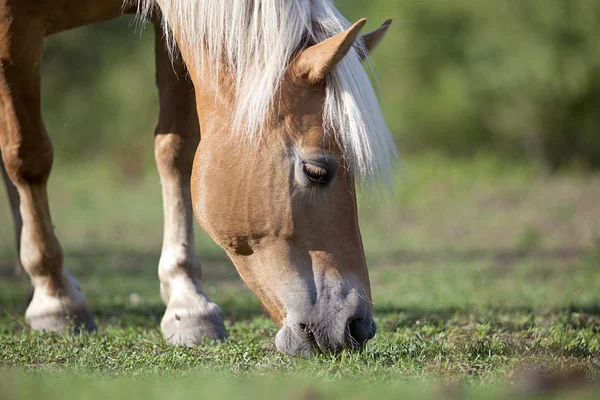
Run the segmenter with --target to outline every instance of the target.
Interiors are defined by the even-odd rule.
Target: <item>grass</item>
[[[133,176],[98,162],[77,167],[56,166],[51,182],[51,205],[58,234],[65,250],[67,268],[79,278],[100,329],[97,333],[70,336],[31,332],[25,327],[23,317],[28,282],[10,275],[14,258],[11,224],[0,224],[0,391],[9,399],[83,397],[95,398],[135,396],[154,399],[196,396],[239,397],[345,398],[415,396],[436,397],[463,394],[474,398],[542,394],[559,398],[566,394],[591,398],[600,374],[600,176],[585,176],[574,171],[548,177],[523,164],[503,162],[484,155],[461,161],[431,155],[407,160],[395,199],[382,202],[366,195],[361,198],[360,216],[371,276],[378,333],[364,352],[301,359],[279,355],[273,344],[276,326],[266,318],[256,297],[241,283],[233,266],[207,236],[198,232],[197,247],[203,262],[204,289],[222,308],[231,337],[221,344],[206,343],[194,349],[166,347],[158,326],[164,307],[160,301],[156,271],[162,234],[159,183],[153,170]],[[5,200],[0,198],[0,221],[10,221]]]

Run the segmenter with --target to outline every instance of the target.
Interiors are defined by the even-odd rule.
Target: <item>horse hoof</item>
[[[96,331],[96,326],[90,313],[88,310],[85,298],[81,292],[77,281],[69,275],[62,290],[62,295],[51,295],[40,289],[34,289],[25,316],[26,322],[33,330],[54,332],[67,331],[78,333],[82,331]]]
[[[169,344],[175,346],[195,347],[200,343],[207,339],[215,341],[220,341],[225,339],[228,335],[217,306],[213,304],[216,310],[207,314],[191,312],[183,309],[175,310],[167,310],[161,322],[161,328],[165,341]]]
[[[67,313],[63,311],[57,312],[44,312],[37,314],[33,313],[29,313],[26,316],[26,321],[32,330],[38,331],[57,332],[64,332],[79,333],[82,331],[86,331],[91,332],[97,329],[95,324],[88,310],[85,308]]]

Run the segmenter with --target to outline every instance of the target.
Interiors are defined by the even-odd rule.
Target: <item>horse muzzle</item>
[[[284,354],[305,356],[309,356],[318,353],[338,353],[344,349],[359,350],[363,348],[368,340],[374,337],[376,330],[376,325],[372,315],[371,303],[363,298],[360,298],[355,294],[332,301],[330,296],[325,296],[324,300],[308,307],[299,307],[290,308],[281,328],[276,337],[276,345],[278,350]]]

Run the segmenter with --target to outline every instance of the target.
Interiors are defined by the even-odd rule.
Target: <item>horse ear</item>
[[[392,19],[388,19],[378,28],[365,34],[361,36],[361,38],[364,44],[364,50],[367,52],[360,55],[363,60],[373,52],[373,51],[379,44],[385,35],[392,22]]]
[[[296,65],[295,71],[301,77],[311,83],[318,83],[323,81],[328,73],[332,71],[335,66],[348,52],[356,40],[362,27],[363,27],[367,20],[363,18],[357,22],[345,31],[338,34],[306,49],[299,55],[295,63]]]

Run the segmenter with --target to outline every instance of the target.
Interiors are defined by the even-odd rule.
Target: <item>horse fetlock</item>
[[[188,293],[193,296],[197,292],[202,293],[201,285],[199,281],[200,271],[200,267],[194,255],[168,253],[164,252],[161,256],[158,273],[160,282],[160,289],[161,297],[166,305],[170,303],[173,287],[177,287],[177,290],[184,294]]]
[[[168,285],[173,281],[181,279],[188,279],[192,281],[197,281],[196,276],[200,276],[200,268],[197,260],[193,257],[168,257],[162,256],[159,265],[159,278],[162,284]]]
[[[79,288],[77,281],[66,273],[61,282],[61,287],[57,288],[53,285],[46,285],[36,284],[34,289],[33,296],[25,314],[26,323],[34,330],[41,331],[66,331],[79,332],[80,330],[95,331],[96,327],[92,317],[88,309],[86,300]]]
[[[29,239],[29,234],[21,240],[21,249],[20,260],[24,268],[37,286],[42,285],[56,286],[60,289],[69,279],[62,275],[63,253],[55,239],[46,247],[54,249],[51,251],[42,249],[39,243]],[[36,281],[40,281],[40,283],[35,283]]]
[[[207,339],[214,340],[224,340],[227,336],[227,331],[224,325],[220,308],[204,294],[198,282],[187,281],[181,281],[171,284],[171,296],[161,323],[161,328],[164,338],[169,344],[193,347]]]

